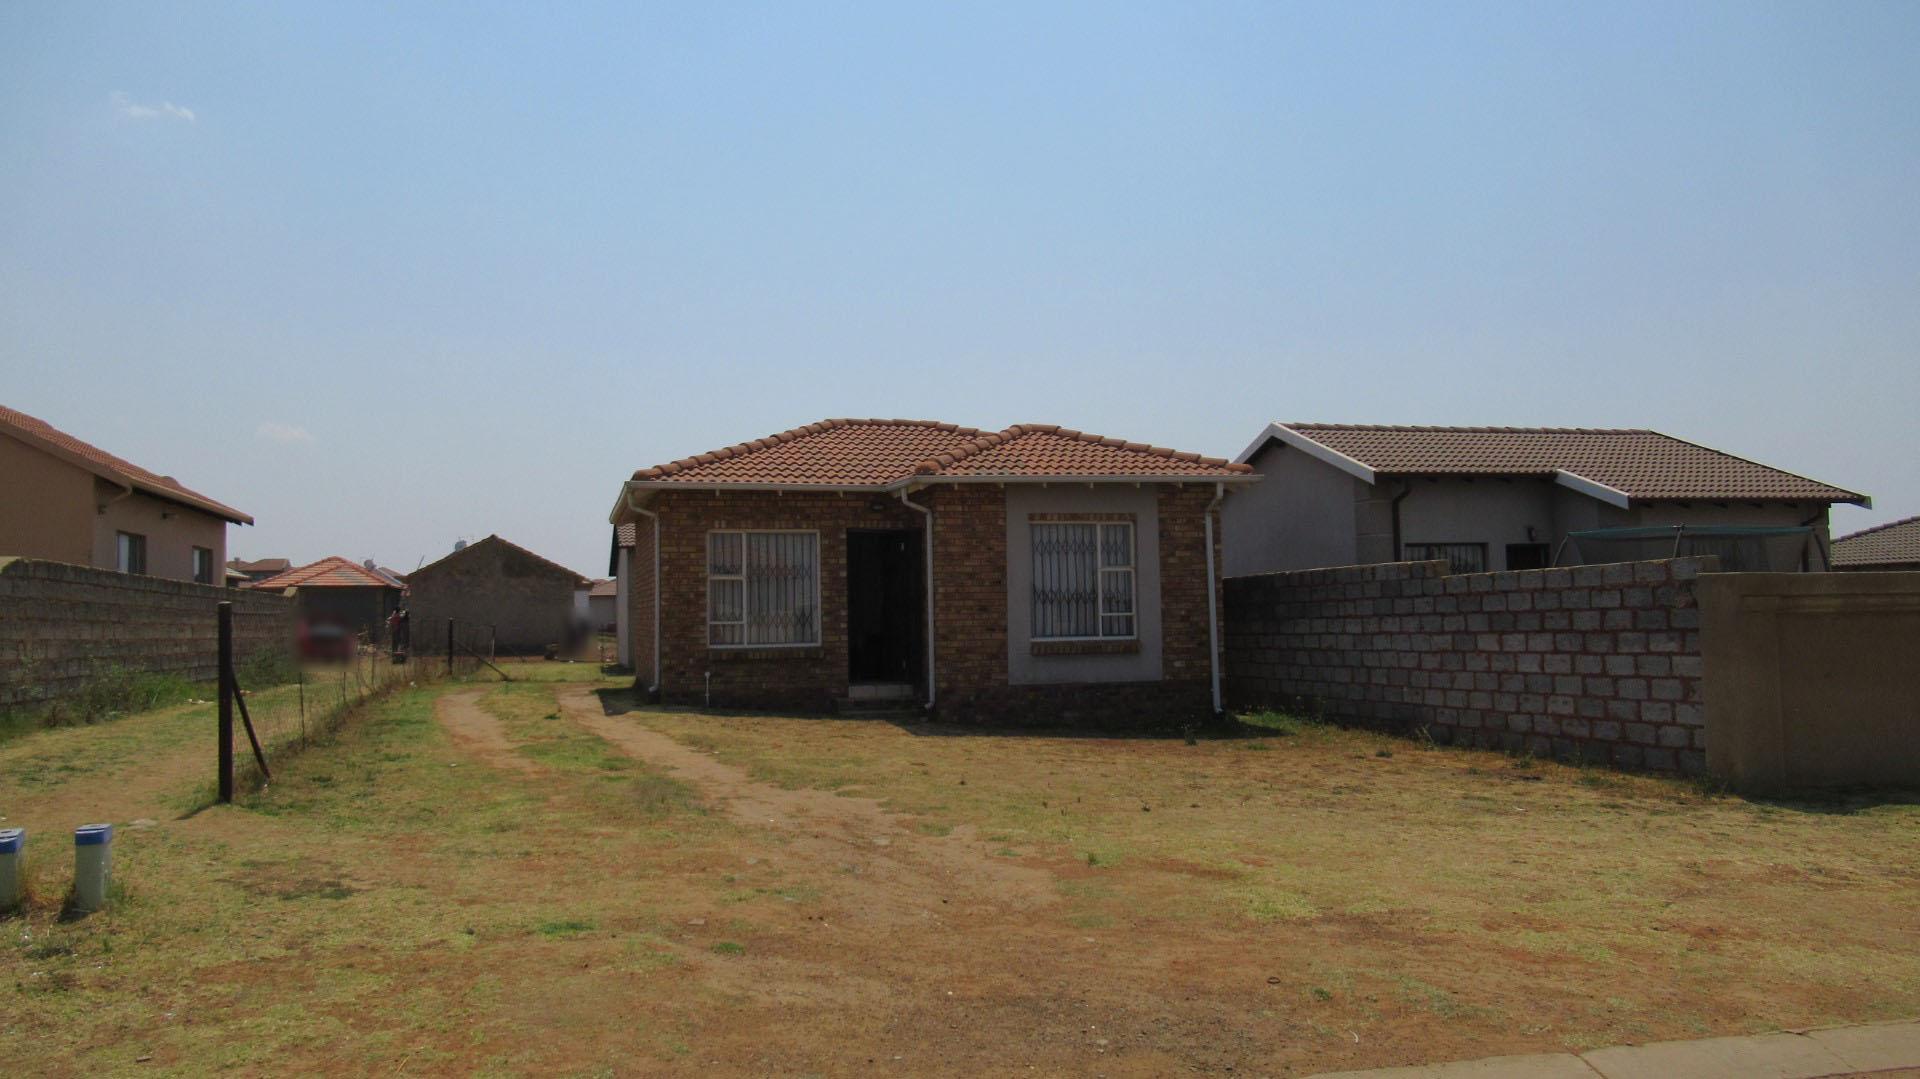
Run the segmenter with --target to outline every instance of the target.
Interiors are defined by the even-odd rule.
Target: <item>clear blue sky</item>
[[[0,400],[249,510],[261,524],[229,535],[235,554],[374,557],[403,569],[493,531],[591,574],[605,566],[606,512],[632,469],[833,415],[929,416],[982,427],[1042,421],[1231,456],[1269,420],[1651,426],[1873,494],[1877,509],[1835,511],[1838,531],[1920,511],[1920,3],[1662,4],[1102,4],[561,6],[22,3],[0,6]]]

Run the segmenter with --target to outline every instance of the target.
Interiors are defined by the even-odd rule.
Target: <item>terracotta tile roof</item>
[[[616,597],[618,593],[616,579],[600,579],[592,582],[589,592],[589,597]]]
[[[394,588],[394,584],[358,563],[338,556],[331,556],[254,583],[246,587],[256,590],[278,591],[290,588],[375,587]]]
[[[489,544],[501,545],[526,557],[550,569],[557,575],[563,575],[584,586],[588,579],[578,573],[499,536],[493,534],[481,540],[476,541],[437,560],[415,570],[408,577],[409,581],[414,580],[446,564],[459,559]]]
[[[213,514],[234,523],[253,524],[253,519],[243,512],[223,504],[184,486],[172,477],[154,473],[66,433],[36,418],[0,405],[0,431],[23,436],[28,443],[41,442],[83,462],[83,466],[123,485]]]
[[[634,523],[619,525],[615,530],[615,545],[620,548],[634,548],[637,543],[637,527]]]
[[[1017,425],[998,433],[982,436],[962,452],[939,455],[917,468],[919,474],[954,476],[1176,476],[1214,477],[1252,472],[1250,466],[1230,464],[1225,460],[1046,425]]]
[[[633,473],[634,480],[698,485],[814,485],[834,487],[885,487],[917,477],[985,477],[1122,476],[1198,478],[1237,477],[1252,469],[1216,459],[1044,425],[1018,425],[993,434],[951,424],[919,420],[833,419]]]
[[[1832,544],[1832,562],[1835,567],[1873,565],[1920,565],[1920,516],[1913,516],[1867,529],[1835,539]]]
[[[1282,425],[1379,473],[1393,475],[1552,475],[1562,471],[1615,489],[1634,499],[1844,502],[1865,502],[1866,496],[1650,430],[1622,429],[1400,426],[1294,423]]]

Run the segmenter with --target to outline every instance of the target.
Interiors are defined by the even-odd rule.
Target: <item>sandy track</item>
[[[953,911],[956,901],[973,910],[989,907],[1029,909],[1054,902],[1059,894],[1054,876],[1047,871],[994,856],[967,826],[940,837],[914,830],[911,818],[889,811],[878,800],[811,789],[786,789],[754,780],[747,773],[625,717],[607,715],[589,689],[568,687],[558,690],[562,709],[569,718],[634,758],[668,770],[693,785],[743,827],[775,831],[783,842],[782,855],[796,871],[854,876],[866,885],[854,913],[860,920],[917,924]]]
[[[438,720],[462,749],[492,766],[529,775],[542,773],[543,769],[537,763],[518,751],[506,734],[500,720],[481,707],[479,701],[486,689],[470,689],[443,694],[436,701],[435,709]]]

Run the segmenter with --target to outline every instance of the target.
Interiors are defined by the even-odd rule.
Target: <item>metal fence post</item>
[[[233,799],[234,770],[233,761],[233,701],[235,688],[232,665],[232,601],[221,601],[217,606],[218,638],[218,800],[222,803],[231,803]]]

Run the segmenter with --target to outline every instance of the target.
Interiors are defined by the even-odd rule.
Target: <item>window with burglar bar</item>
[[[709,533],[709,645],[716,647],[768,647],[816,645],[820,643],[819,589],[819,537],[816,531],[718,531]]]
[[[1483,543],[1409,543],[1404,545],[1403,558],[1407,561],[1446,560],[1449,564],[1449,572],[1456,574],[1485,572],[1487,568],[1487,545]]]
[[[1032,638],[1037,639],[1123,639],[1136,637],[1134,525],[1130,522],[1036,522],[1031,525],[1032,559]]]

